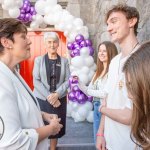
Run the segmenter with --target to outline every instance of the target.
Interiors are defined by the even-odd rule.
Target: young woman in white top
[[[92,96],[93,96],[94,114],[93,130],[94,134],[94,141],[96,144],[96,136],[99,126],[101,117],[101,113],[98,111],[99,105],[100,107],[101,99],[103,99],[105,97],[105,93],[103,92],[104,86],[107,80],[107,74],[110,62],[112,58],[118,54],[116,46],[112,42],[108,41],[103,41],[105,42],[100,43],[98,47],[97,67],[95,74],[91,82],[88,87],[85,86],[81,84],[79,84],[79,88],[86,94]]]

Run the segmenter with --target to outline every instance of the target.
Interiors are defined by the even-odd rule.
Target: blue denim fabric
[[[100,105],[100,101],[95,101],[93,102],[94,108],[94,112],[93,116],[94,114],[93,118],[94,116],[93,127],[94,139],[95,145],[96,143],[96,135],[99,128],[99,126],[101,118],[101,114],[98,110]],[[94,98],[94,100],[95,100],[95,99]]]

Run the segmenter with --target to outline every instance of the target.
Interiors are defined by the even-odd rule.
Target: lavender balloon
[[[92,41],[88,39],[85,40],[87,46],[92,46]]]
[[[80,34],[79,34],[75,37],[75,41],[78,43],[79,43],[84,40],[84,36]]]

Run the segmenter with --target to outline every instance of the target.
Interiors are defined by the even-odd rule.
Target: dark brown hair
[[[26,33],[27,35],[27,29],[25,25],[20,21],[16,19],[10,18],[3,18],[5,19],[0,19],[0,39],[3,37],[7,38],[13,41],[14,43],[14,39],[13,37],[15,33]],[[0,41],[0,53],[2,52],[4,48],[1,43]]]
[[[137,18],[137,21],[134,27],[134,31],[135,35],[137,35],[137,31],[139,20],[139,14],[138,10],[134,7],[129,6],[125,4],[117,4],[119,5],[115,5],[107,12],[106,17],[106,21],[105,19],[106,23],[111,13],[112,14],[114,12],[121,12],[125,15],[128,20],[133,18]]]
[[[136,51],[136,52],[131,55],[124,65],[123,70],[125,73],[127,89],[130,94],[131,94],[133,103],[133,108],[131,124],[131,133],[134,138],[138,144],[142,146],[144,150],[149,150],[150,148],[150,72],[150,41],[145,43]]]
[[[106,47],[107,54],[108,58],[107,67],[105,72],[102,77],[106,76],[105,75],[108,71],[109,66],[110,62],[114,56],[116,56],[118,53],[117,49],[114,43],[113,43],[109,41],[105,41],[101,43],[100,43],[98,47],[98,51],[101,45],[105,45]],[[93,79],[93,84],[96,80],[101,74],[104,69],[103,64],[99,59],[97,56],[97,67],[95,75]]]

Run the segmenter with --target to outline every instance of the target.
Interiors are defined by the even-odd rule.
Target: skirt
[[[41,111],[46,112],[50,114],[57,114],[60,119],[61,117],[61,121],[60,122],[63,126],[61,130],[58,134],[49,136],[49,139],[61,138],[64,134],[65,136],[66,126],[66,114],[67,102],[66,97],[64,97],[60,99],[60,101],[61,105],[57,108],[55,108],[46,100],[47,101],[37,98],[37,99],[39,103]],[[50,124],[48,123],[44,121],[45,125],[46,125]]]

